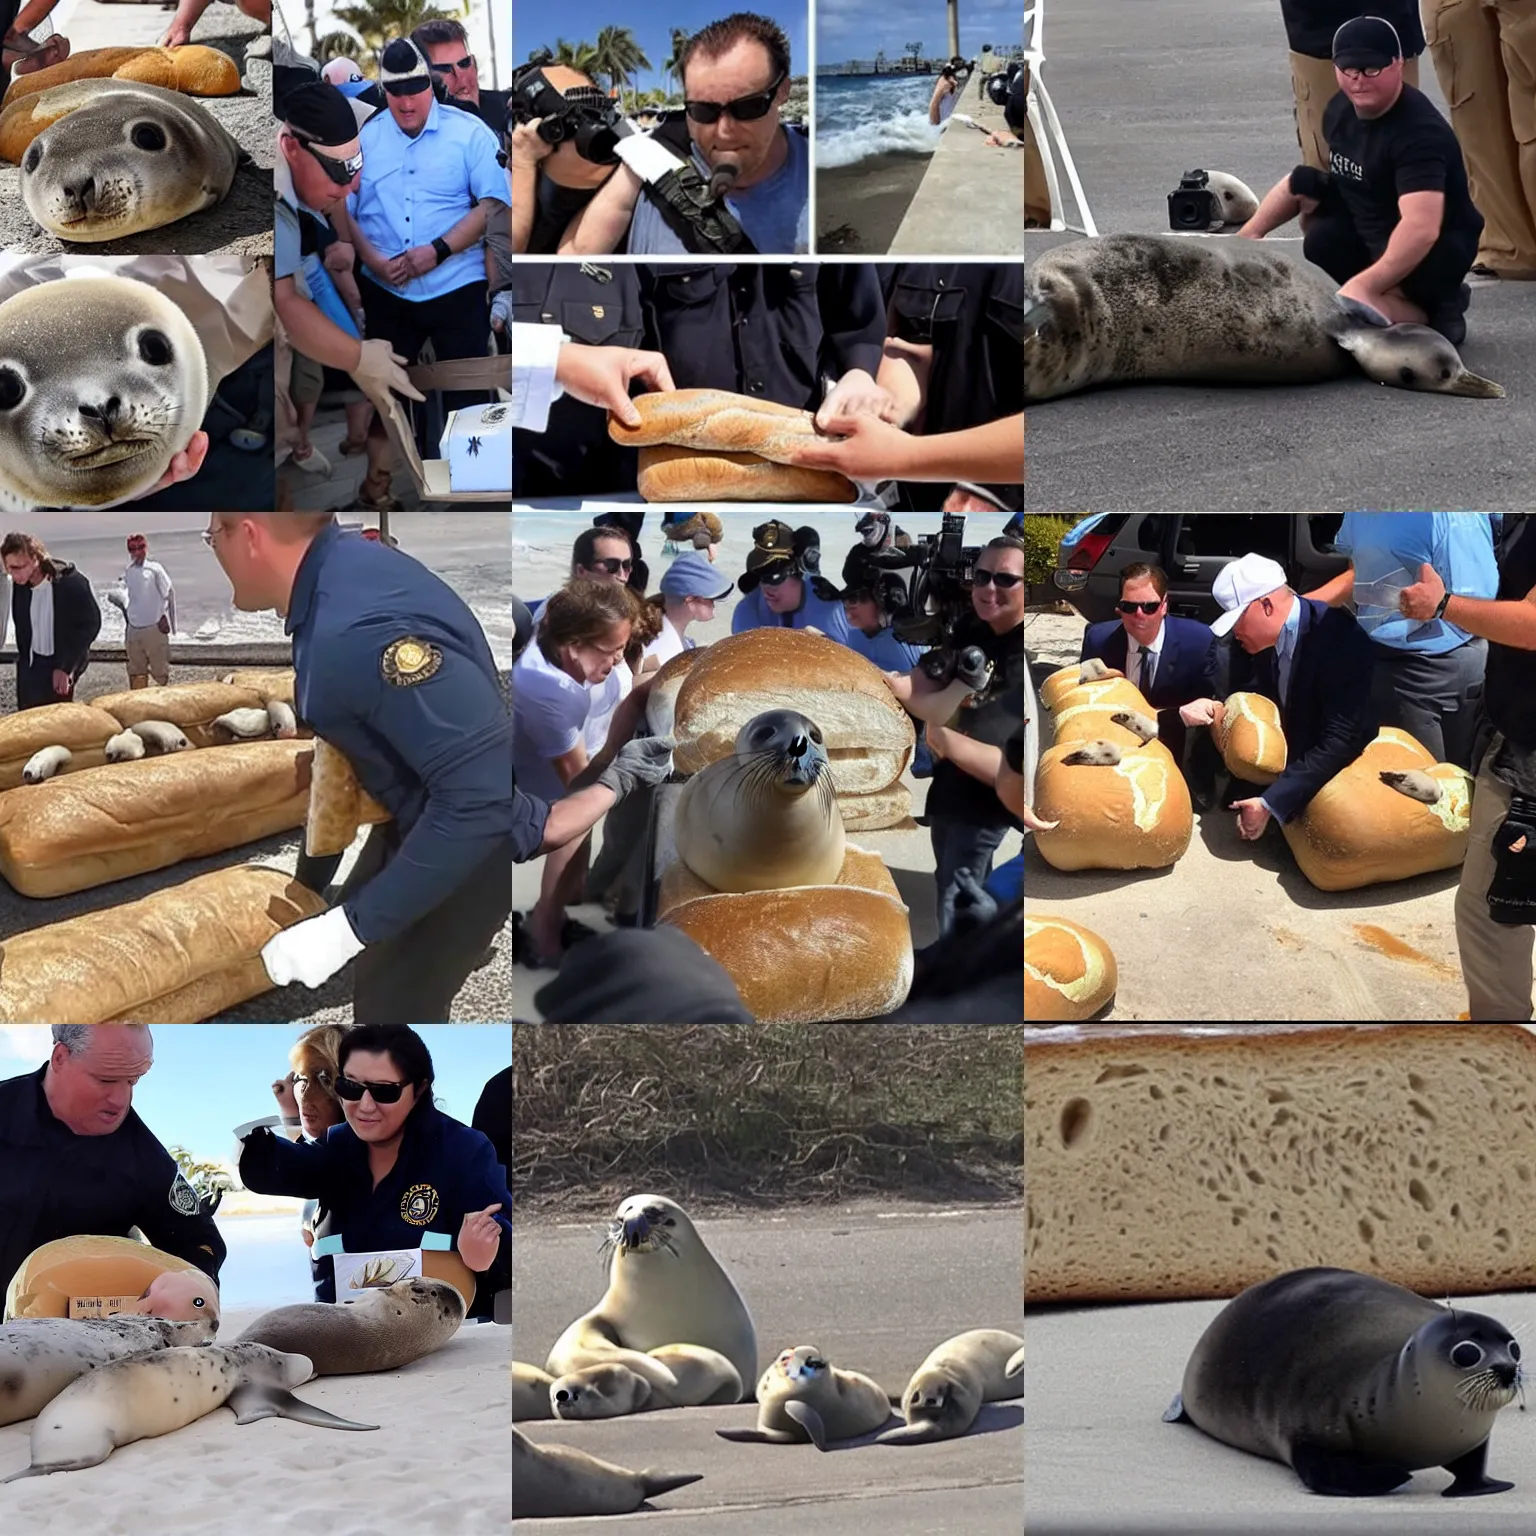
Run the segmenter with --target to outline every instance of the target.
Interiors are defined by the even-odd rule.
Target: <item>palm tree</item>
[[[681,58],[687,43],[692,34],[685,29],[673,28],[670,33],[670,53],[663,65],[663,71],[665,75],[676,79],[681,90],[682,84]]]
[[[357,38],[370,51],[380,55],[390,41],[407,35],[426,20],[461,20],[469,14],[469,0],[450,10],[442,10],[422,0],[362,0],[362,2],[338,8],[334,11],[335,19],[357,35],[348,49],[338,51],[351,53],[357,50]]]
[[[361,44],[360,38],[349,32],[335,31],[319,35],[310,51],[312,56],[321,67],[334,58],[340,57],[355,58],[365,75],[376,73],[376,62]]]
[[[562,38],[557,38],[553,51],[553,62],[572,69],[595,80],[599,72],[597,60],[597,49],[590,43],[584,40],[573,44]]]
[[[650,62],[636,41],[631,29],[609,26],[601,29],[598,37],[594,62],[596,70],[609,78],[612,92],[616,93],[621,85],[627,83],[630,75],[640,69],[651,69]]]

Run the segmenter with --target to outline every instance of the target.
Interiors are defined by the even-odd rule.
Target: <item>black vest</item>
[[[1528,751],[1536,751],[1536,651],[1515,648],[1489,641],[1484,697],[1489,719],[1507,740]],[[1504,515],[1497,545],[1500,579],[1497,598],[1502,601],[1523,601],[1536,587],[1536,514]]]

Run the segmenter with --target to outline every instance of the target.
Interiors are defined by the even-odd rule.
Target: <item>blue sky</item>
[[[947,8],[943,0],[850,0],[817,0],[817,59],[823,65],[851,58],[870,59],[882,48],[890,57],[899,57],[908,42],[923,41],[925,56],[934,57],[948,53]],[[973,58],[985,42],[1000,46],[1021,43],[1023,6],[1019,0],[959,0],[961,53]]]
[[[671,29],[694,31],[737,10],[749,10],[776,20],[789,37],[793,73],[808,73],[807,10],[806,3],[725,3],[721,0],[674,0],[667,5],[624,5],[608,0],[516,0],[512,56],[520,64],[539,46],[555,50],[557,40],[595,42],[604,25],[628,26],[654,68],[640,72],[635,82],[640,90],[676,88],[673,82],[663,77],[661,67],[669,55]]]
[[[287,1051],[300,1032],[287,1025],[165,1025],[154,1030],[155,1065],[135,1090],[134,1109],[164,1145],[184,1145],[201,1160],[225,1161],[231,1149],[234,1126],[276,1112],[269,1085],[288,1071]],[[467,1124],[486,1081],[511,1063],[510,1025],[437,1025],[418,1028],[433,1057],[437,1078],[435,1090],[444,1111]],[[47,1026],[0,1026],[0,1079],[20,1075],[43,1065],[52,1047]]]

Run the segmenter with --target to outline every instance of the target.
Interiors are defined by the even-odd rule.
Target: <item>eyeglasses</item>
[[[350,1102],[360,1101],[366,1091],[372,1095],[378,1105],[392,1105],[399,1101],[407,1084],[399,1082],[364,1082],[352,1079],[345,1075],[339,1075],[335,1082],[335,1091],[340,1099]]]
[[[1383,73],[1383,67],[1372,67],[1370,68],[1340,68],[1339,73],[1353,81],[1357,81],[1361,79],[1375,79]]]
[[[292,1080],[294,1087],[314,1085],[324,1089],[331,1087],[331,1078],[328,1072],[321,1071],[314,1074],[294,1074]]]
[[[620,559],[612,557],[594,559],[588,569],[600,569],[611,576],[631,572],[633,568],[633,560],[629,558]]]
[[[228,531],[227,525],[220,524],[211,529],[201,531],[201,537],[203,541],[210,549],[214,548],[218,537]]]
[[[995,572],[979,567],[974,573],[971,579],[972,586],[983,587],[993,583],[1000,591],[1006,591],[1021,583],[1025,579],[1022,575],[1014,573]]]
[[[429,64],[430,71],[435,74],[446,74],[452,72],[468,72],[474,68],[476,62],[474,56],[466,56],[455,62],[451,61],[439,64]]]
[[[796,573],[791,565],[778,565],[763,574],[759,579],[762,586],[777,588]]]
[[[1139,612],[1148,615],[1155,614],[1162,606],[1165,599],[1161,598],[1155,601],[1142,602],[1120,601],[1116,605],[1119,612],[1128,615]]]
[[[724,104],[699,101],[686,101],[686,115],[693,121],[707,125],[717,122],[723,113],[727,113],[734,119],[741,122],[756,121],[765,116],[771,107],[773,98],[786,76],[782,72],[765,91],[742,97]]]
[[[341,159],[324,154],[304,139],[296,139],[316,160],[329,179],[338,186],[347,186],[362,168],[363,158],[361,150],[351,156]]]

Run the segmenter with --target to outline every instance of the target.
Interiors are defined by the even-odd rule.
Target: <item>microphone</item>
[[[715,167],[711,176],[708,189],[710,202],[718,202],[730,191],[740,171],[740,166],[734,162],[725,162]]]

